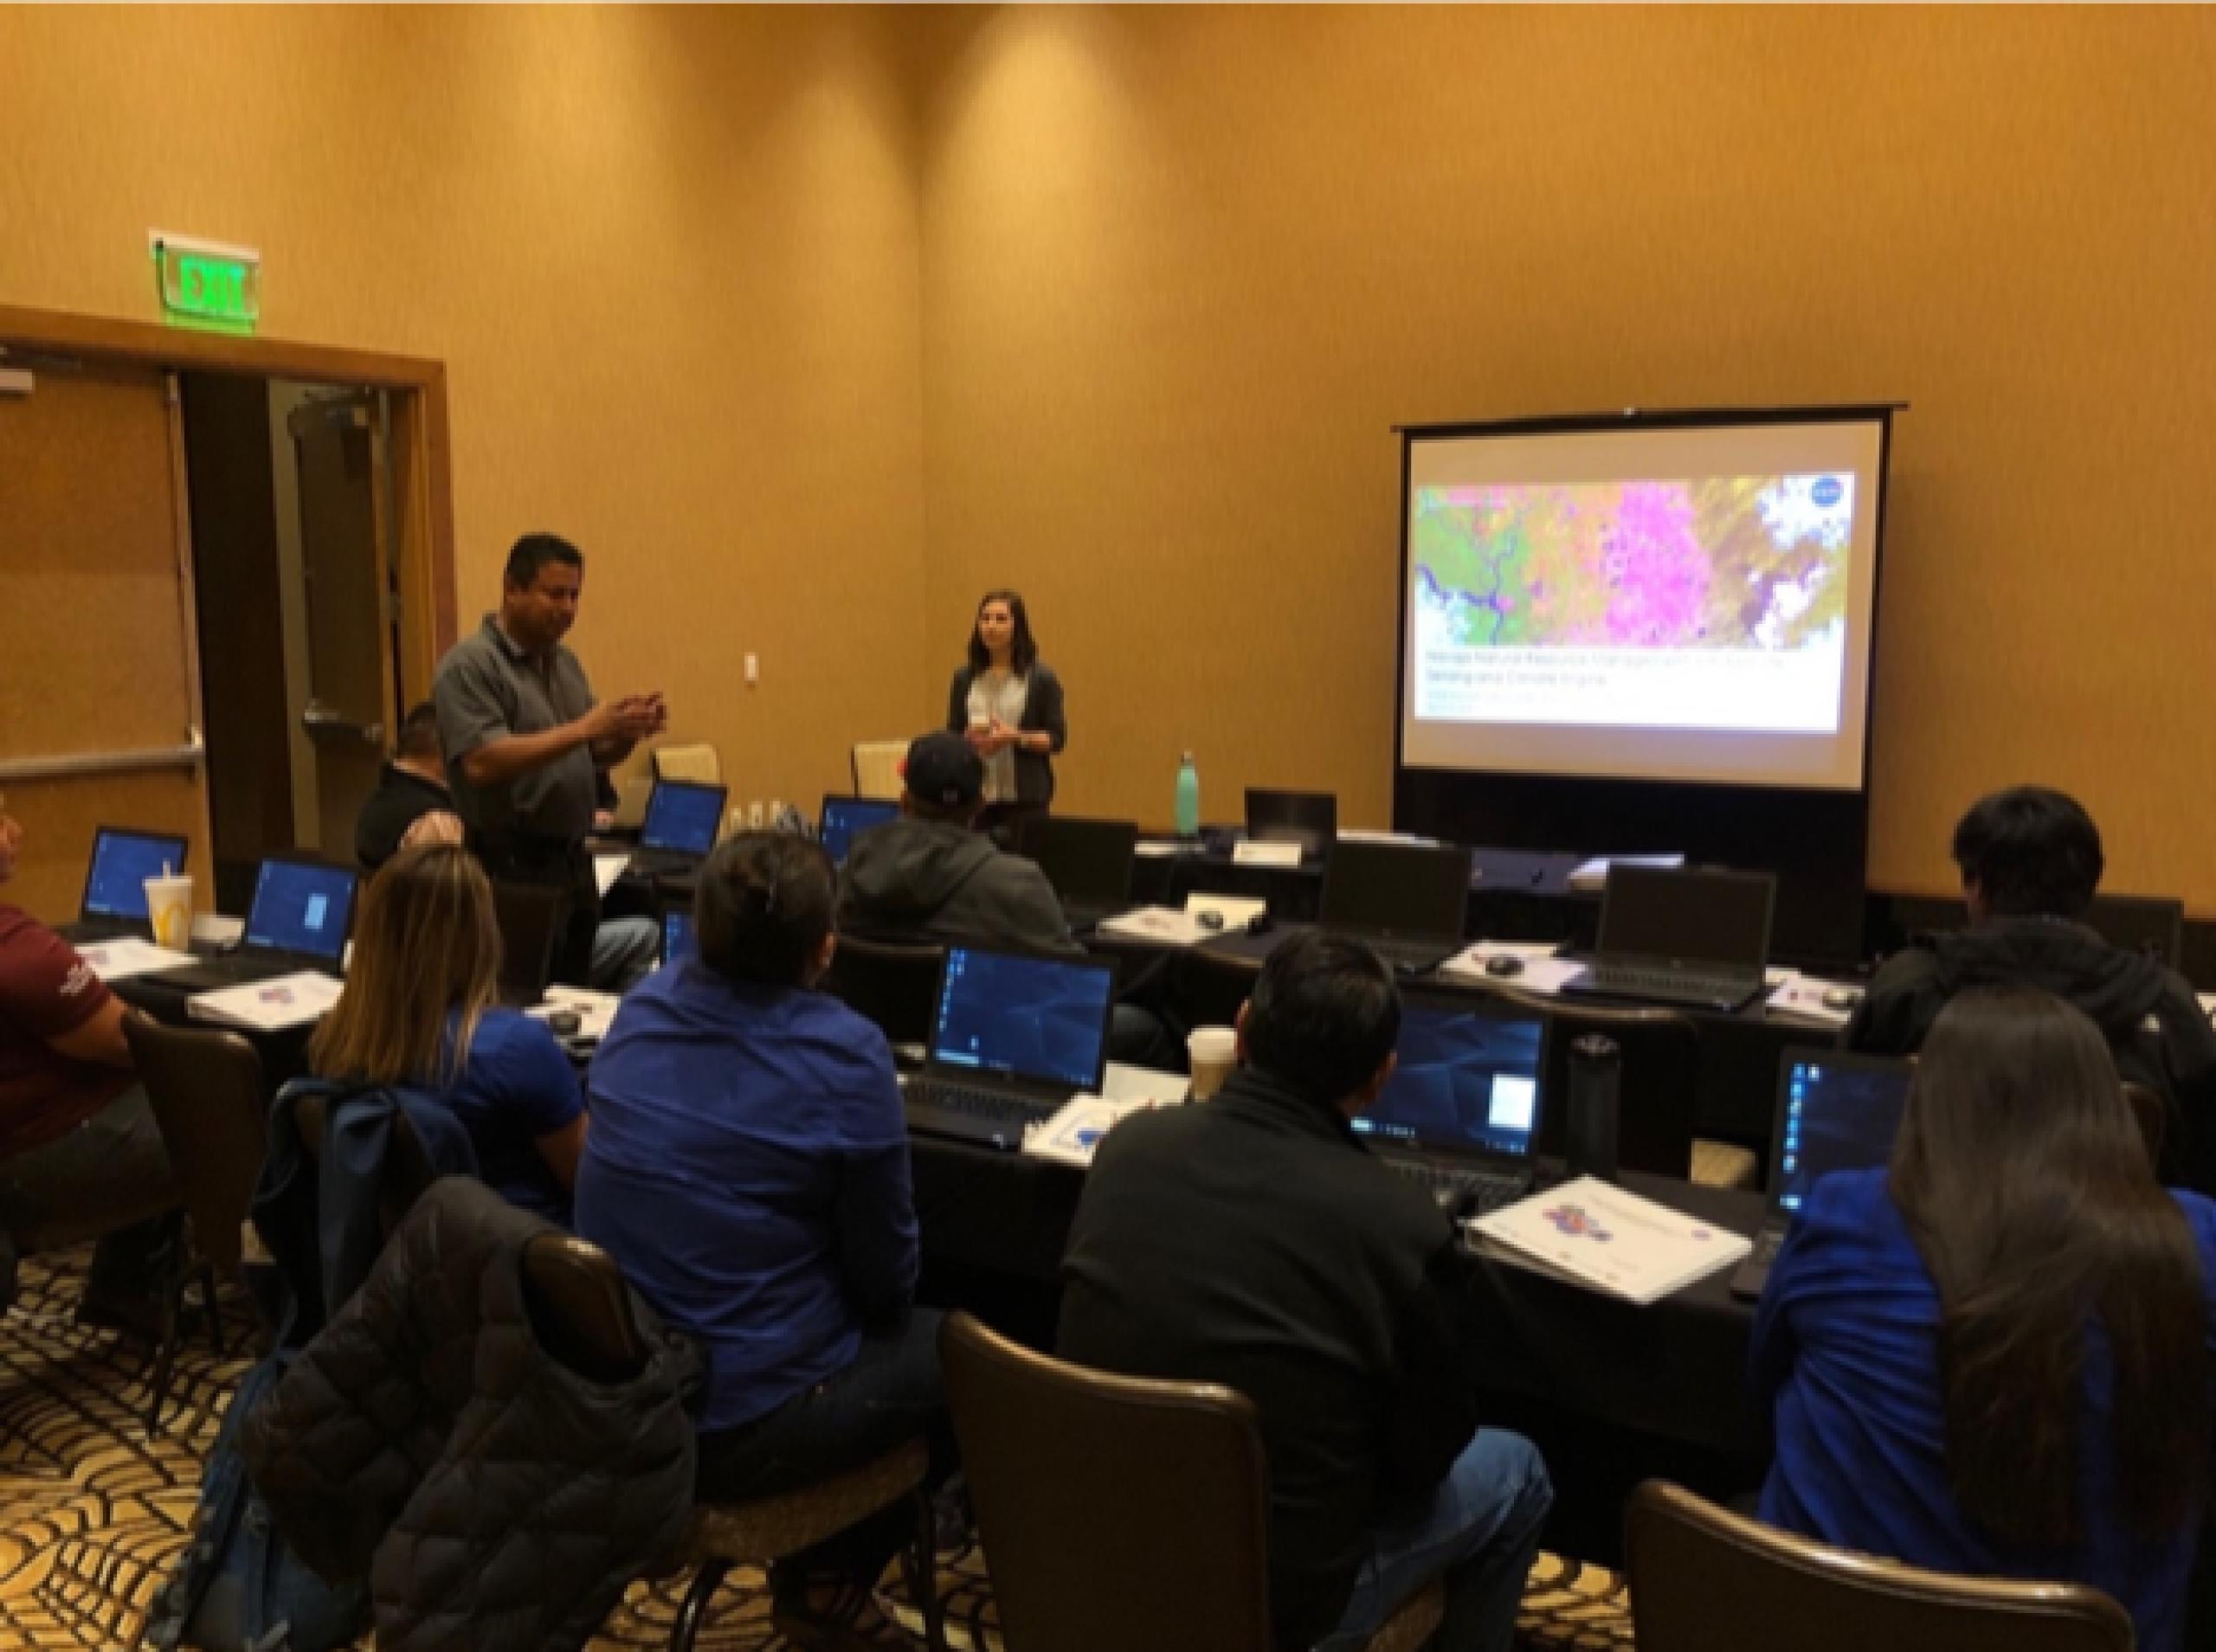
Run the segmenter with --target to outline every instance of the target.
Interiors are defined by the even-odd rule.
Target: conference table
[[[1620,1498],[1646,1472],[1665,1472],[1714,1495],[1727,1496],[1756,1483],[1767,1448],[1765,1424],[1747,1398],[1744,1378],[1752,1308],[1730,1295],[1728,1270],[1644,1308],[1601,1295],[1498,1259],[1479,1257],[1474,1268],[1479,1322],[1488,1328],[1478,1364],[1488,1420],[1529,1433],[1546,1454],[1558,1484],[1556,1546],[1600,1562],[1614,1559]],[[1029,1155],[918,1133],[910,1138],[927,1302],[969,1309],[1032,1346],[1050,1347],[1059,1302],[1060,1259],[1084,1186],[1083,1170]],[[1763,1215],[1762,1197],[1627,1172],[1629,1189],[1730,1231],[1752,1234]],[[117,995],[165,1023],[188,1025],[187,993],[151,974],[115,982]],[[261,1055],[269,1090],[304,1071],[307,1029],[247,1035]],[[589,1052],[572,1051],[583,1068]]]

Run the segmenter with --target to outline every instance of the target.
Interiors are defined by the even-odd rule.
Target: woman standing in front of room
[[[1024,818],[1046,813],[1055,790],[1052,757],[1065,749],[1067,736],[1062,685],[1052,668],[1040,660],[1022,597],[1012,589],[988,591],[977,607],[965,664],[954,673],[950,688],[947,727],[965,735],[985,764],[984,809],[978,823],[1006,847],[1014,847]]]

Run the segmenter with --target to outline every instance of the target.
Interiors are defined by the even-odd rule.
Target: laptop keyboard
[[[1366,938],[1365,942],[1388,967],[1401,972],[1418,973],[1433,968],[1453,955],[1453,949],[1431,942],[1399,942]]]
[[[1485,1214],[1515,1202],[1530,1190],[1528,1178],[1513,1174],[1471,1172],[1412,1160],[1396,1159],[1388,1160],[1395,1170],[1420,1184],[1441,1208],[1471,1216]]]
[[[678,876],[696,871],[702,863],[703,858],[680,851],[642,850],[634,852],[627,870],[634,876],[649,879],[667,876]]]
[[[991,1123],[1021,1125],[1041,1119],[1045,1111],[1039,1104],[998,1093],[967,1088],[940,1080],[911,1079],[906,1088],[906,1098],[912,1102],[962,1113]]]
[[[1701,1003],[1736,1000],[1751,995],[1755,984],[1744,975],[1690,972],[1662,967],[1598,961],[1589,966],[1585,982],[1590,989],[1619,996]]]

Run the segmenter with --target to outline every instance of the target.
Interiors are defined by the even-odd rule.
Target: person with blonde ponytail
[[[402,850],[370,881],[357,916],[352,958],[341,998],[310,1040],[311,1070],[326,1079],[412,1089],[450,1108],[470,1137],[484,1180],[519,1206],[569,1226],[577,1168],[586,1141],[587,1121],[577,1078],[565,1054],[544,1025],[494,1003],[501,950],[490,884],[476,859],[459,845],[440,844]]]

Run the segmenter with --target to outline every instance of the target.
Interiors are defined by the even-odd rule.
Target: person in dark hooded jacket
[[[901,816],[856,836],[841,876],[837,923],[840,932],[872,939],[977,944],[1081,955],[1055,890],[1035,862],[1001,849],[976,826],[982,805],[984,771],[982,759],[961,735],[941,731],[912,741],[905,764]],[[1116,1005],[1107,1047],[1110,1059],[1158,1069],[1177,1067],[1182,1052],[1155,1015],[1132,1003]]]
[[[838,916],[840,931],[884,939],[998,942],[1044,950],[1078,951],[1055,890],[1038,866],[1027,858],[1004,852],[973,826],[982,805],[982,761],[960,735],[941,731],[919,737],[908,748],[900,817],[856,837],[841,875]]]
[[[1966,988],[1991,986],[2034,987],[2063,999],[2087,1014],[2108,1038],[2121,1078],[2144,1085],[2161,1098],[2168,1118],[2161,1173],[2166,1184],[2216,1192],[2216,1035],[2187,981],[2150,955],[2115,948],[2084,922],[2105,865],[2098,830],[2083,806],[2058,791],[2025,785],[1994,794],[1975,802],[1956,826],[1952,849],[1969,911],[1970,926],[1959,933],[1923,936],[1882,967],[1842,1037],[1846,1048],[1872,1053],[1910,1054],[1918,1051],[1942,1009]]]

